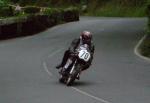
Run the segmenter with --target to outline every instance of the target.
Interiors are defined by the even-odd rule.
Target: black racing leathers
[[[70,54],[76,52],[76,48],[80,45],[83,44],[81,39],[80,38],[78,39],[74,39],[71,44],[69,48],[67,48],[69,49],[65,51],[64,55],[61,65],[63,68],[64,66],[65,65],[67,61],[70,56]],[[84,70],[88,69],[92,62],[93,58],[93,56],[95,48],[92,41],[90,41],[92,42],[88,44],[89,46],[90,51],[91,55],[91,58],[88,63],[87,62],[85,66],[84,64],[83,70]]]

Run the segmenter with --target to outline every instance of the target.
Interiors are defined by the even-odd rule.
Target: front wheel
[[[68,78],[66,82],[66,85],[69,86],[74,82],[77,76],[80,71],[80,65],[76,65],[74,69],[70,75],[69,74]]]
[[[66,82],[66,85],[69,86],[74,82],[78,74],[78,71],[74,69],[72,73],[68,78]]]
[[[70,76],[69,77],[67,80],[66,85],[69,86],[72,84],[75,79]]]

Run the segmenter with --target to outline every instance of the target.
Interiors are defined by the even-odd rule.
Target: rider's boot
[[[66,69],[64,68],[60,68],[62,69],[58,72],[63,75],[66,74]]]
[[[59,69],[63,66],[60,64],[56,66],[56,69]]]

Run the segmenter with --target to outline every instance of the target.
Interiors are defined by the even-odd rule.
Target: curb
[[[134,52],[135,54],[142,59],[143,59],[150,62],[150,58],[144,56],[140,54],[139,49],[143,41],[146,39],[147,35],[143,35],[145,36],[141,38],[141,39],[136,46],[135,45]]]

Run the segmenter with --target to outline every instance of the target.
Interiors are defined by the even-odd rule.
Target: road
[[[146,28],[147,22],[147,18],[115,18],[93,17],[81,17],[79,22],[73,22],[56,26],[47,30],[36,35],[27,37],[8,40],[0,42],[0,103],[150,103],[150,62],[143,59],[134,54],[134,49],[139,41],[144,35],[144,32]],[[92,32],[95,45],[95,50],[94,59],[91,67],[86,71],[82,73],[80,80],[76,82],[72,87],[68,87],[58,82],[59,77],[58,72],[55,67],[61,60],[64,52],[68,47],[71,41],[75,38],[79,37],[81,31],[88,30]]]

